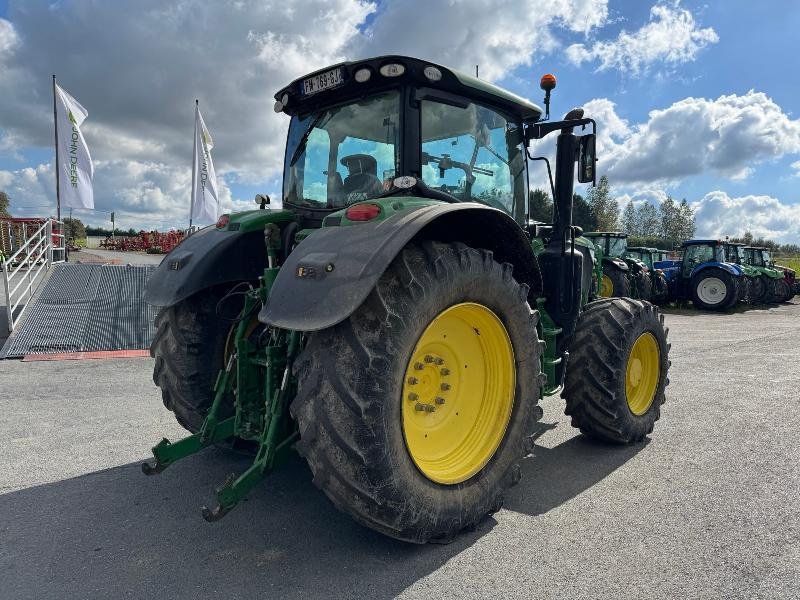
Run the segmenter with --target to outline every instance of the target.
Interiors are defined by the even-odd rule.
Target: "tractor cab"
[[[726,252],[724,243],[720,240],[689,240],[682,244],[683,253],[682,264],[682,277],[689,277],[698,265],[709,263],[727,263]]]
[[[627,251],[627,234],[619,232],[590,232],[583,235],[592,240],[595,246],[602,252],[604,257],[624,258]]]
[[[296,80],[276,93],[275,111],[291,116],[284,163],[283,205],[304,216],[308,225],[318,224],[328,215],[360,202],[377,199],[396,189],[406,176],[422,183],[408,194],[449,202],[478,202],[506,212],[522,225],[526,224],[528,183],[525,130],[540,119],[543,110],[532,103],[491,84],[441,66],[405,57],[381,57],[373,59],[341,64]]]
[[[625,256],[642,262],[650,269],[654,269],[654,255],[657,249],[644,247],[628,247]]]
[[[743,256],[744,254],[746,264],[756,267],[768,268],[772,268],[772,260],[768,249],[763,247],[753,247],[745,246],[743,249]]]

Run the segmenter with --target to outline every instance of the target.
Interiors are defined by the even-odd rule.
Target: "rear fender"
[[[742,276],[742,272],[732,264],[719,262],[713,261],[715,262],[707,262],[696,266],[691,273],[691,278],[698,272],[711,268],[718,268],[726,271],[736,277]]]
[[[388,266],[411,240],[428,239],[446,242],[461,242],[473,247],[491,250],[498,261],[512,263],[516,280],[529,286],[533,297],[541,295],[542,283],[539,267],[526,234],[512,218],[502,211],[476,203],[436,204],[401,210],[382,220],[344,227],[326,227],[312,233],[295,248],[282,266],[270,293],[269,300],[259,314],[259,321],[280,328],[299,331],[313,331],[328,328],[348,318],[364,301]]]
[[[290,211],[268,210],[231,215],[231,223],[225,230],[212,226],[204,228],[186,238],[164,258],[148,281],[143,300],[149,304],[161,307],[171,306],[205,289],[221,284],[243,281],[254,281],[261,275],[266,264],[266,252],[264,242],[264,224],[269,223],[285,223],[296,219]]]
[[[603,257],[603,263],[608,264],[617,269],[625,272],[629,271],[629,267],[627,263],[623,260],[618,258],[605,256],[607,257]]]

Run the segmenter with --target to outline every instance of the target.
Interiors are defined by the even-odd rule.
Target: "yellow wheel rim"
[[[600,286],[599,295],[603,297],[613,297],[614,287],[611,278],[604,274],[603,274],[601,279]]]
[[[455,484],[465,481],[481,470],[493,456],[503,439],[513,409],[516,371],[513,348],[506,328],[494,312],[482,305],[474,303],[461,303],[446,309],[431,321],[417,342],[405,373],[402,398],[402,423],[406,447],[417,468],[430,480],[443,484]]]
[[[630,410],[634,415],[640,416],[646,413],[652,405],[660,378],[660,351],[655,335],[646,331],[639,336],[631,349],[627,362],[625,386],[627,403]]]

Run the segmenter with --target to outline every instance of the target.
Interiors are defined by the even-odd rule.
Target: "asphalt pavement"
[[[509,493],[505,508],[449,545],[413,546],[382,537],[339,513],[312,483],[309,469],[296,457],[269,478],[224,519],[211,525],[202,520],[199,506],[210,501],[214,486],[248,465],[248,458],[212,448],[173,466],[157,477],[144,477],[138,466],[158,439],[182,435],[151,381],[151,359],[45,362],[0,361],[0,598],[75,598],[421,598],[797,598],[800,576],[800,304],[794,304],[722,315],[678,310],[669,313],[672,368],[666,403],[651,439],[635,446],[617,447],[588,441],[571,428],[559,398],[545,398],[541,431],[533,455],[523,460],[523,480]]]

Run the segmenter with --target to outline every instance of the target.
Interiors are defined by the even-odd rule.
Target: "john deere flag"
[[[58,146],[60,178],[60,202],[63,207],[94,209],[92,180],[93,176],[93,165],[89,151],[80,127],[88,115],[86,109],[61,87],[56,84],[56,115],[58,127]]]
[[[198,106],[196,104],[194,151],[192,186],[192,200],[191,217],[194,222],[213,222],[217,220],[218,198],[218,193],[216,177],[210,152],[213,147],[213,140],[204,122]]]

